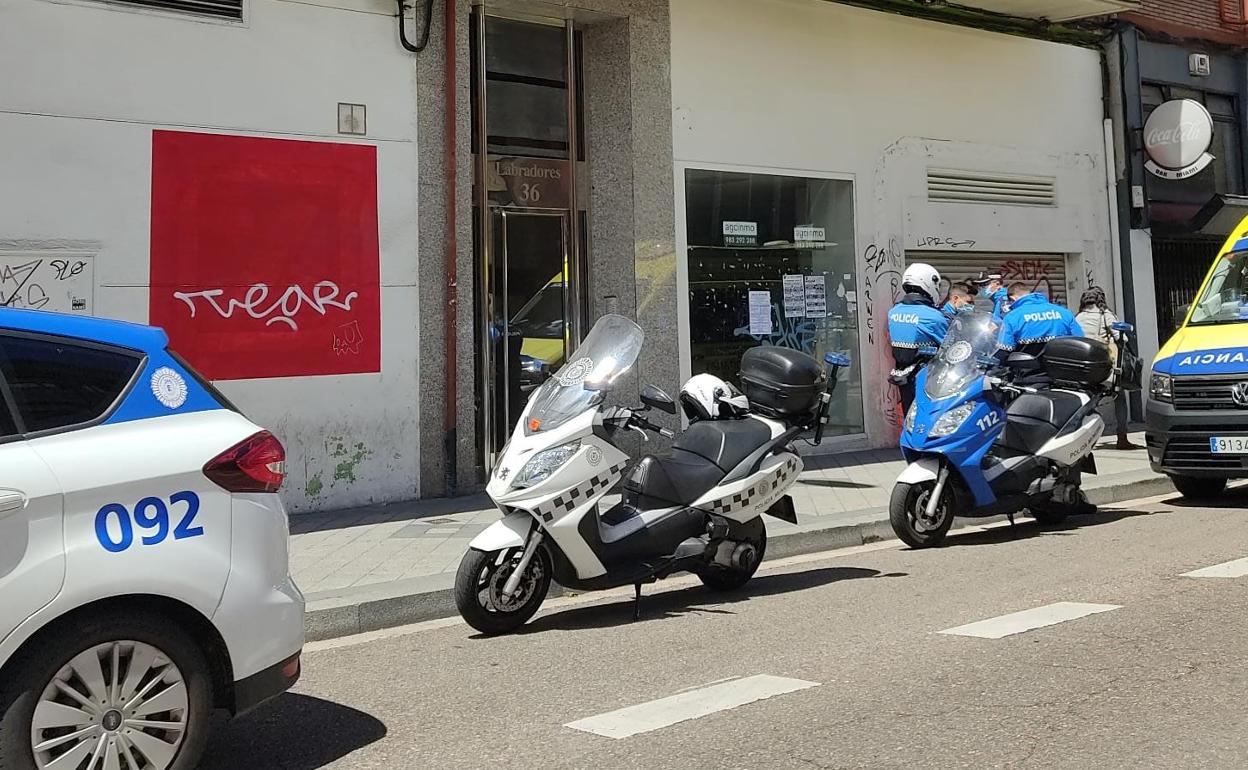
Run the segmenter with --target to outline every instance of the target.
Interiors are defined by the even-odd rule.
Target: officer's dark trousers
[[[915,399],[916,393],[916,388],[915,381],[912,379],[905,384],[898,386],[900,395],[900,399],[903,410],[903,419],[908,412]]]

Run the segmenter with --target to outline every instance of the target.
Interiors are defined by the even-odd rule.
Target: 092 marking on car
[[[169,538],[171,526],[170,505],[185,504],[186,509],[176,525],[172,527],[173,539],[180,540],[202,536],[205,532],[203,527],[192,525],[200,509],[200,499],[193,491],[182,491],[169,496],[169,504],[157,497],[146,497],[136,503],[132,512],[122,503],[110,503],[100,508],[95,517],[95,532],[100,545],[111,553],[121,553],[135,545],[135,527],[153,534],[140,534],[139,540],[143,546],[154,546]],[[116,523],[116,538],[110,524]]]

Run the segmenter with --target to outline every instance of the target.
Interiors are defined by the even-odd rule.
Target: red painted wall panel
[[[166,328],[173,346],[207,377],[219,380],[379,372],[381,343],[376,148],[371,146],[154,130],[152,160],[150,323]]]

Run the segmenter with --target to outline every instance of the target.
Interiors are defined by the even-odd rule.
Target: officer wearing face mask
[[[961,313],[974,312],[974,302],[975,292],[966,283],[958,283],[951,286],[947,301],[942,308],[942,312],[951,319]]]
[[[950,320],[936,305],[939,295],[940,274],[930,264],[916,263],[907,268],[902,278],[903,298],[888,313],[888,326],[895,366],[890,375],[890,381],[899,388],[903,410],[908,411],[915,397],[915,380],[919,370],[931,359],[931,353],[924,349],[939,348],[948,330]]]
[[[1008,292],[1003,282],[1003,277],[1001,273],[984,271],[972,283],[978,287],[979,296],[993,301],[993,316],[998,319],[1003,318],[1009,309],[1009,299]]]

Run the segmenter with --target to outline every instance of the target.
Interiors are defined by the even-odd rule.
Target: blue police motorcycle
[[[1092,509],[1080,488],[1082,472],[1096,473],[1092,450],[1106,427],[1096,408],[1116,393],[1109,347],[1099,340],[1070,337],[1051,340],[1038,357],[1014,352],[1003,365],[996,355],[1002,321],[983,311],[961,314],[951,321],[950,330],[932,363],[918,377],[915,402],[906,417],[900,445],[908,466],[898,478],[890,500],[890,524],[899,538],[914,549],[936,546],[946,537],[955,516],[978,518],[1012,514],[1026,509],[1042,523],[1056,523],[1070,514]]]

